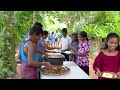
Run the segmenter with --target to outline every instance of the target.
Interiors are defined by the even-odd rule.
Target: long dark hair
[[[106,38],[105,46],[103,49],[104,49],[104,50],[108,48],[108,45],[106,43],[107,42],[112,38],[117,38],[118,40],[118,45],[116,49],[114,50],[120,50],[119,41],[119,36],[115,33],[109,33]]]
[[[42,23],[38,22],[35,22],[33,26],[38,26],[42,28],[43,28],[43,27]]]
[[[34,26],[31,28],[30,29],[29,35],[31,36],[35,33],[37,35],[42,34],[43,36],[43,29],[40,27]]]
[[[84,38],[86,38],[87,41],[89,41],[87,35],[88,34],[84,31],[82,31],[78,34]]]

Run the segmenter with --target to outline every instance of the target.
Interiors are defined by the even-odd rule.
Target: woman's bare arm
[[[37,52],[45,55],[45,56],[49,56],[48,55],[45,51],[43,51],[37,48]]]
[[[83,56],[84,56],[89,52],[78,53],[79,52],[74,52],[74,55]]]
[[[39,62],[36,62],[33,60],[35,52],[36,48],[35,50],[36,45],[32,42],[29,42],[28,53],[27,57],[28,55],[28,65],[33,67],[37,67],[41,65],[43,63]]]

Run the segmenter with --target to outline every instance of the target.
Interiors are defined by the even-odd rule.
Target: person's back
[[[32,68],[34,67],[29,67],[28,64],[28,57],[24,52],[24,46],[29,44],[29,40],[25,41],[21,44],[20,52],[20,55],[22,60],[21,65],[22,68],[20,69],[21,73],[21,78],[23,79],[27,79],[32,78],[30,79],[34,78],[38,79],[36,78],[38,77],[32,73],[36,73],[36,70],[34,70],[38,68],[37,67],[35,68],[36,67]],[[38,62],[37,56],[37,52],[35,52],[33,60],[37,62]],[[26,76],[26,71],[28,68],[29,73],[33,74],[33,75]],[[32,71],[29,71],[30,70]]]
[[[59,33],[57,31],[55,34],[55,38],[58,38]]]
[[[54,32],[52,35],[51,33],[51,38],[54,43],[55,41],[55,37]]]
[[[51,43],[53,47],[54,46],[55,40],[55,36],[53,31],[51,35],[50,34],[51,39]]]
[[[37,22],[36,21],[33,25],[33,27],[38,27],[43,28],[43,25],[41,23]],[[31,36],[29,34],[30,30],[25,37],[22,42],[29,40],[29,39]],[[18,59],[20,59],[20,55],[19,57],[20,53],[20,50],[19,52]],[[21,44],[22,44],[22,43],[21,42]]]
[[[21,44],[20,49],[20,56],[23,62],[27,62],[27,55],[25,55],[24,51],[24,47],[26,43],[28,44],[26,45],[27,47],[29,43],[27,43],[29,40],[25,40],[27,41],[23,41]],[[37,51],[34,55],[34,60],[37,61],[36,55]]]
[[[59,34],[56,30],[55,39],[55,46],[59,46]]]
[[[56,33],[55,36],[55,40],[57,43],[58,37],[58,33]]]

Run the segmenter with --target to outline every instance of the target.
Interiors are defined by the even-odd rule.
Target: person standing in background
[[[52,45],[51,44],[51,40],[50,33],[48,35],[48,42],[49,40],[48,46]]]
[[[62,31],[63,38],[62,36],[60,43],[61,41],[61,49],[63,53],[62,53],[65,57],[66,60],[69,61],[69,55],[68,55],[63,52],[68,51],[71,41],[72,43],[71,37],[67,35],[67,28],[63,28]]]
[[[55,36],[53,31],[50,36],[51,40],[51,47],[54,47],[55,45]]]
[[[76,62],[78,49],[79,41],[78,42],[78,37],[77,33],[73,33],[72,36],[72,42],[71,42],[69,50],[71,51],[69,58],[70,61],[72,61]]]
[[[58,41],[59,35],[57,31],[56,30],[55,39],[55,46],[58,46]]]
[[[63,36],[63,35],[60,31],[59,35],[60,39],[61,41],[61,39]]]

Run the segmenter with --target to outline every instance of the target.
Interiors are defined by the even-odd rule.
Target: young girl
[[[77,33],[73,33],[75,34],[72,34],[72,41],[70,45],[70,48],[71,52],[69,58],[70,61],[72,61],[76,62],[77,57],[76,53],[78,52],[78,43],[79,45],[78,37]]]
[[[120,73],[120,51],[118,51],[119,47],[119,36],[115,33],[109,33],[107,36],[104,50],[100,51],[100,52],[96,58],[95,57],[95,61],[93,65],[93,69],[94,69],[96,74],[98,75],[99,79],[106,79],[102,77],[101,76],[101,72],[113,72],[117,74],[115,75],[119,75]]]
[[[79,67],[83,70],[89,75],[89,65],[88,56],[89,58],[90,45],[87,37],[87,33],[84,31],[83,31],[79,33],[78,36],[79,42],[80,40],[78,47],[78,56],[76,62],[78,66],[81,66]]]

